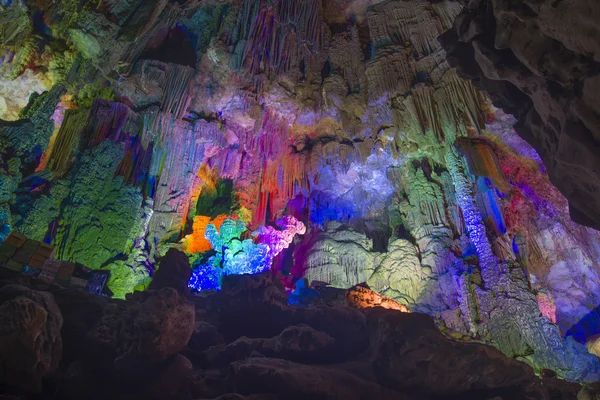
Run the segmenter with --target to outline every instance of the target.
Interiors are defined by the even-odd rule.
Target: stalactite
[[[474,202],[474,198],[470,184],[464,173],[460,170],[464,168],[460,157],[451,146],[446,153],[447,166],[452,177],[456,193],[457,200],[462,210],[465,222],[469,236],[477,251],[482,272],[482,276],[485,282],[495,282],[498,272],[497,261],[494,256],[487,236],[481,215]]]
[[[158,20],[153,24],[145,24],[140,34],[133,40],[132,40],[119,63],[120,68],[116,71],[122,76],[128,76],[133,69],[136,63],[146,48],[151,39],[162,29],[175,26],[175,25],[180,18],[183,10],[179,7],[176,6],[166,7],[166,8]]]
[[[370,139],[369,137],[362,142],[357,142],[353,145],[357,150],[358,156],[357,158],[362,162],[360,163],[364,164],[369,156],[371,155],[373,151],[374,145]]]
[[[205,144],[197,140],[197,132],[195,127],[181,121],[176,121],[168,135],[162,134],[161,142],[154,147],[149,175],[150,181],[155,188],[154,195],[154,214],[151,223],[151,231],[158,235],[158,240],[163,239],[163,235],[173,235],[178,234],[185,221],[191,190],[197,173],[204,161]]]
[[[359,93],[361,90],[361,82],[365,71],[364,60],[358,35],[358,30],[356,26],[352,26],[349,33],[348,32],[334,36],[330,45],[329,52],[330,60],[334,69],[340,70],[346,82],[351,93]]]
[[[413,88],[412,92],[412,96],[420,123],[422,129],[425,134],[429,131],[433,132],[434,135],[440,142],[444,140],[444,132],[440,124],[437,111],[438,109],[434,97],[434,92],[432,88],[421,84]]]
[[[389,46],[377,51],[375,58],[368,63],[365,71],[368,83],[369,98],[372,102],[383,96],[392,97],[398,94],[404,95],[409,92],[415,77],[415,75],[410,65],[406,48],[395,46]]]
[[[282,193],[287,199],[291,199],[295,197],[297,191],[304,191],[308,192],[310,189],[310,181],[308,175],[309,171],[314,171],[310,162],[310,156],[305,153],[298,153],[283,157],[281,167],[283,170],[281,185]]]
[[[323,46],[323,24],[321,19],[322,9],[321,2],[316,0],[282,0],[274,4],[270,4],[263,0],[246,0],[242,9],[242,25],[239,38],[246,41],[240,66],[249,61],[249,70],[255,74],[264,68],[268,75],[272,73],[283,73],[298,65],[301,59],[314,57]]]
[[[368,14],[370,31],[376,44],[383,45],[393,42],[404,45],[409,42],[421,58],[437,50],[440,46],[437,40],[437,36],[444,31],[443,26],[429,3],[418,1],[403,1],[401,2],[390,2],[384,3]]]
[[[404,188],[407,192],[409,203],[406,207],[405,211],[408,224],[414,229],[423,229],[427,230],[430,226],[451,225],[451,221],[447,220],[444,212],[445,206],[443,188],[428,180],[420,168],[410,172]]]
[[[54,177],[61,177],[71,168],[74,154],[72,153],[78,148],[82,132],[88,119],[88,113],[77,110],[66,110],[63,122],[58,132],[48,160],[47,168],[53,171]]]
[[[195,72],[193,68],[186,66],[170,63],[167,72],[163,88],[164,92],[164,96],[161,105],[161,110],[166,113],[172,115],[175,119],[179,119],[183,116],[187,109],[191,100],[191,94],[192,84]]]
[[[411,62],[414,77],[425,75],[427,79],[429,79],[434,86],[438,85],[451,68],[446,59],[446,52],[441,48],[427,56]]]
[[[308,264],[309,270],[307,276],[312,280],[334,284],[341,282],[348,282],[343,284],[352,286],[366,281],[365,267],[373,263],[371,257],[361,257],[350,250],[346,252],[329,254],[322,252],[312,255]],[[339,270],[330,266],[337,266]]]
[[[144,179],[148,177],[148,173],[150,168],[152,158],[153,148],[152,143],[145,149],[138,138],[132,138],[126,149],[125,155],[117,168],[115,175],[124,177],[126,183],[130,184],[137,187],[141,184]]]
[[[145,34],[153,28],[158,20],[159,17],[169,2],[169,0],[158,0],[155,5],[153,10],[146,23],[143,27],[139,34],[140,36]]]
[[[388,32],[387,25],[387,17],[380,13],[370,9],[367,13],[367,18],[369,29],[371,39],[374,45],[379,46],[387,45],[392,43],[392,38]]]
[[[444,30],[448,30],[452,28],[455,20],[458,14],[463,10],[463,6],[459,2],[449,1],[446,0],[438,3],[431,3],[432,6],[442,25]]]
[[[467,134],[466,128],[471,127],[476,133],[481,134],[485,126],[485,122],[487,114],[483,106],[487,101],[485,95],[473,88],[471,82],[463,80],[457,76],[455,71],[452,70],[443,76],[443,83],[435,92],[435,100],[439,107],[440,119],[445,132],[457,132],[458,136]]]
[[[108,139],[112,140],[116,142],[120,142],[124,140],[126,134],[123,130],[130,113],[130,108],[121,103],[111,102],[100,99],[96,99],[90,111],[87,126],[85,129],[85,137],[91,146],[96,146]]]
[[[456,142],[457,146],[465,157],[470,171],[473,175],[490,178],[497,189],[506,192],[510,189],[495,154],[485,139],[478,139],[458,138]]]
[[[530,274],[535,274],[538,278],[543,274],[550,269],[547,257],[544,254],[535,236],[530,234],[526,236],[525,240],[526,246],[520,246],[519,249],[523,249],[524,260],[527,270]]]

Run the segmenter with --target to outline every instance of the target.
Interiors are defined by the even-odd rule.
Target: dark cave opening
[[[196,68],[197,61],[197,57],[195,45],[196,39],[188,30],[185,26],[177,24],[174,28],[163,28],[148,44],[145,50],[141,55],[141,59],[150,59],[160,61],[167,63],[172,63]]]

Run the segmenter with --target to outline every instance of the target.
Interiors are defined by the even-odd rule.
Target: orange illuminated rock
[[[410,313],[407,307],[403,304],[397,301],[382,295],[364,286],[358,285],[351,288],[346,291],[346,304],[354,308],[363,309],[377,307],[384,307],[382,308],[397,310],[403,312]]]
[[[222,214],[222,215],[217,216],[212,222],[209,216],[195,216],[193,224],[193,233],[187,236],[183,239],[184,251],[189,254],[205,252],[212,249],[212,245],[205,237],[206,228],[208,224],[213,224],[219,230],[224,221],[229,218],[234,219],[238,218]]]

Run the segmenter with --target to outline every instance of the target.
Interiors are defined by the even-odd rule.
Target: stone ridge
[[[428,316],[377,307],[360,310],[338,305],[298,308],[287,304],[285,294],[270,274],[226,277],[222,291],[206,297],[186,298],[170,287],[135,294],[126,300],[109,301],[85,292],[59,288],[38,280],[4,271],[0,280],[0,309],[5,321],[14,321],[14,326],[21,326],[25,338],[41,330],[59,347],[45,348],[49,353],[31,353],[32,361],[43,362],[52,353],[52,369],[36,369],[36,376],[21,375],[20,381],[9,378],[22,366],[22,355],[0,350],[5,375],[0,392],[14,399],[50,398],[55,399],[241,399],[432,399],[576,399],[580,386],[546,376],[538,379],[528,365],[507,357],[492,347],[483,344],[459,342],[445,338]],[[42,299],[54,316],[26,326],[27,299]],[[22,341],[20,345],[34,350],[37,343]],[[20,294],[16,304],[7,293]],[[4,324],[0,335],[9,334]],[[66,347],[63,353],[60,347],[61,339]]]

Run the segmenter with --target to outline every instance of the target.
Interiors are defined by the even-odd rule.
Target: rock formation
[[[528,364],[534,371],[588,384],[600,380],[598,340],[600,333],[600,243],[598,206],[597,107],[595,100],[598,78],[597,7],[582,0],[546,2],[386,0],[122,0],[0,1],[0,267],[48,278],[55,263],[30,265],[34,255],[11,242],[10,231],[54,247],[56,260],[90,268],[107,282],[116,303],[87,302],[99,326],[67,322],[74,332],[85,331],[97,339],[93,349],[107,369],[139,371],[130,381],[143,381],[142,363],[155,370],[145,390],[175,397],[179,389],[165,387],[172,376],[177,388],[193,378],[197,363],[231,364],[231,373],[215,385],[239,384],[240,395],[251,394],[271,375],[277,396],[292,391],[300,398],[338,389],[337,396],[372,392],[388,398],[412,391],[410,375],[387,376],[394,359],[380,360],[377,335],[403,331],[396,318],[408,319],[429,333],[434,329],[420,317],[336,307],[327,311],[316,304],[385,308],[429,315],[447,336],[494,345],[506,355]],[[330,366],[317,373],[301,364],[322,353],[340,356],[369,343],[372,371],[360,377]],[[531,378],[531,371],[516,363],[522,373],[497,380],[486,375],[485,367],[465,370],[490,395],[507,396]],[[457,395],[477,388],[457,381],[421,381],[421,368],[414,385],[440,389],[423,395]],[[209,354],[179,355],[192,330],[219,348]],[[444,344],[450,353],[484,354],[488,364],[503,370],[513,365],[493,352]],[[222,291],[193,311],[185,297],[200,292],[196,302],[213,291]],[[265,284],[244,275],[269,272],[278,277],[278,286]],[[149,360],[138,357],[155,338],[162,349]],[[313,387],[289,386],[293,373],[319,383]],[[211,387],[210,373],[201,396],[216,397],[227,393]],[[86,376],[86,365],[72,364],[69,374]],[[219,332],[203,314],[218,313]],[[55,283],[69,287],[72,271]],[[173,322],[168,329],[158,325],[161,320]],[[241,293],[229,290],[239,280]],[[421,365],[435,376],[434,366]],[[333,382],[350,382],[339,389]],[[290,308],[288,302],[308,308]]]
[[[347,399],[446,399],[465,398],[546,399],[551,398],[574,399],[581,386],[550,377],[538,378],[527,364],[509,358],[491,346],[455,341],[444,337],[428,316],[377,307],[360,308],[371,293],[367,288],[347,292],[337,289],[342,295],[353,299],[354,309],[321,297],[322,303],[308,308],[289,305],[280,284],[269,274],[225,277],[221,293],[186,299],[169,287],[137,294],[125,300],[97,301],[95,295],[65,289],[4,271],[0,283],[0,293],[45,298],[49,301],[55,298],[53,319],[40,320],[37,329],[52,329],[64,318],[63,336],[65,351],[55,346],[52,353],[59,372],[47,377],[39,388],[42,396],[64,399],[87,398],[149,398],[196,399],[200,398]],[[40,376],[20,375],[24,390],[8,387],[5,395],[26,400],[32,388],[28,383],[38,381]],[[22,371],[12,353],[3,351],[1,355],[5,372],[11,374]],[[3,318],[16,318],[22,314],[19,308],[6,307],[12,300],[2,304]],[[23,349],[35,349],[33,342],[22,342]],[[83,351],[66,352],[79,342]],[[81,328],[76,336],[68,334],[76,324]],[[595,393],[591,387],[581,393]],[[73,312],[78,306],[85,314]]]
[[[21,285],[5,285],[0,290],[0,316],[2,320],[0,354],[3,366],[2,383],[19,386],[23,389],[39,393],[42,389],[42,379],[51,374],[58,368],[62,353],[62,345],[61,330],[63,323],[63,318],[51,294],[47,292],[35,291]]]
[[[597,39],[599,32],[595,21],[600,13],[600,7],[589,1],[557,2],[549,3],[530,1],[515,6],[504,1],[483,0],[471,2],[459,2],[465,7],[457,19],[454,29],[443,35],[442,41],[449,54],[450,63],[457,66],[463,75],[473,80],[492,97],[494,103],[517,117],[516,129],[540,154],[548,170],[551,180],[569,200],[571,214],[575,221],[598,228],[600,223],[597,204],[599,163],[594,153],[598,146],[598,129],[596,89],[600,82],[598,76],[598,62],[600,58],[600,47]]]

